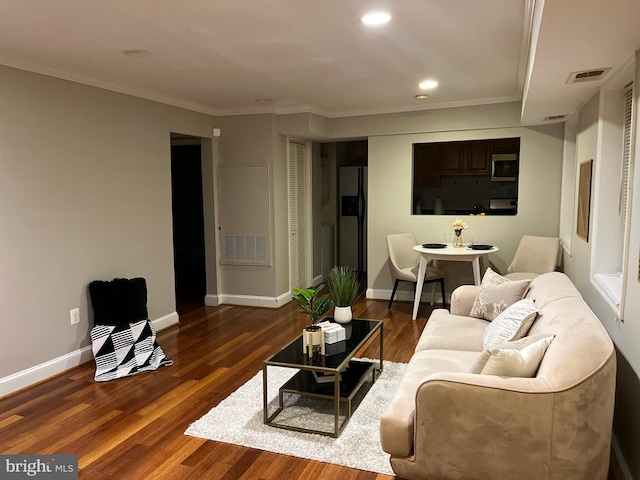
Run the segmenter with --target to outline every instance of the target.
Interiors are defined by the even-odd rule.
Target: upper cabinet
[[[434,143],[429,143],[425,144],[418,144],[414,145],[414,181],[417,186],[436,186],[440,185],[440,178],[441,174],[440,163],[438,155],[438,144]]]
[[[441,168],[441,174],[446,175],[466,174],[477,175],[485,175],[489,174],[491,169],[490,158],[489,141],[485,140],[476,140],[472,141],[448,142],[437,144]]]
[[[519,154],[520,146],[520,137],[496,139],[414,144],[414,177],[417,184],[423,186],[440,185],[440,175],[491,175],[491,155],[508,153]]]
[[[368,162],[368,140],[359,140],[357,141],[351,141],[347,143],[347,164],[352,165],[366,166]]]
[[[518,154],[520,150],[520,137],[515,137],[513,138],[508,138],[494,139],[490,140],[491,144],[491,154]]]
[[[441,167],[441,174],[460,174],[464,173],[464,166],[465,162],[464,158],[465,154],[464,142],[448,142],[444,143],[436,144]]]

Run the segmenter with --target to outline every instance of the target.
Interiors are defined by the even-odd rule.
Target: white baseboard
[[[612,446],[611,469],[616,480],[632,480],[632,476],[621,450],[615,434],[612,434]]]
[[[392,290],[373,289],[369,288],[366,291],[366,298],[371,299],[389,300],[391,296]],[[397,290],[393,301],[409,301],[413,302],[414,298],[413,291],[404,291]],[[421,302],[431,303],[431,286],[424,286],[421,298]],[[435,303],[442,303],[442,300],[439,287],[436,285]],[[450,295],[444,295],[448,303],[450,302]]]
[[[291,301],[291,292],[287,292],[276,297],[257,296],[247,295],[234,295],[224,294],[218,295],[218,305],[227,304],[245,306],[273,308],[278,308]]]
[[[323,279],[323,278],[322,274],[319,275],[313,278],[312,283],[312,284],[314,287],[319,285],[322,283]]]
[[[88,345],[69,353],[32,367],[0,379],[0,398],[64,372],[83,363],[93,360],[92,346]],[[170,314],[152,321],[156,332],[179,322],[177,311]]]
[[[217,295],[209,294],[207,294],[204,299],[204,304],[207,306],[219,306],[220,304],[219,298],[221,298]]]
[[[179,323],[179,317],[177,312],[172,312],[172,313],[151,321],[154,327],[157,332],[173,325]]]

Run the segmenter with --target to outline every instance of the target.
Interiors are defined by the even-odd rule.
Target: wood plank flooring
[[[188,308],[186,312],[181,312],[181,323],[159,333],[158,341],[174,365],[149,373],[100,384],[93,380],[95,366],[92,361],[49,380],[0,400],[0,453],[74,453],[79,455],[80,478],[89,480],[202,479],[210,480],[259,479],[265,480],[308,479],[332,480],[337,479],[380,480],[394,477],[217,442],[203,440],[183,435],[186,428],[251,378],[262,368],[262,361],[298,334],[308,322],[296,306],[289,304],[277,310],[234,306]],[[385,302],[360,299],[354,306],[354,317],[384,319],[384,355],[386,360],[405,362],[409,360],[431,308],[423,304],[418,322],[411,321],[411,303],[397,301],[390,311]],[[360,351],[359,356],[378,357],[379,343],[377,335]]]

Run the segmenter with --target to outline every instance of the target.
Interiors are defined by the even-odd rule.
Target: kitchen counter
[[[506,209],[501,209],[499,210],[485,210],[485,216],[508,215],[516,215],[516,210]],[[466,210],[445,210],[444,215],[449,215],[468,216],[473,214],[475,215],[477,211],[470,209]],[[424,209],[420,211],[422,215],[435,215],[434,210],[426,210]]]

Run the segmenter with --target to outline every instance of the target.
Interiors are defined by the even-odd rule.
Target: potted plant
[[[334,303],[329,297],[329,293],[318,296],[324,287],[324,283],[314,288],[304,289],[293,288],[292,298],[301,308],[306,315],[310,318],[312,323],[306,327],[303,333],[305,351],[308,345],[309,356],[311,357],[314,345],[323,347],[324,341],[321,328],[317,324],[320,318],[331,309]]]
[[[360,283],[358,279],[358,273],[354,270],[345,266],[334,266],[330,272],[329,277],[329,289],[336,306],[334,313],[334,320],[339,323],[347,323],[351,321],[352,317],[351,305],[357,294]]]

